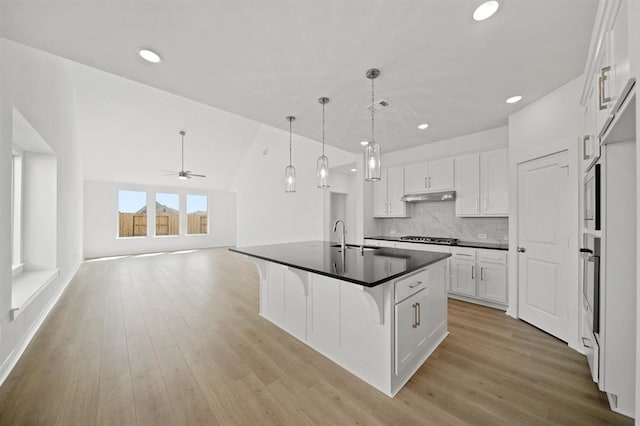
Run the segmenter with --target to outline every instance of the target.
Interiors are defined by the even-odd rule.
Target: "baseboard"
[[[67,287],[74,277],[82,264],[80,261],[75,267],[69,277],[60,288],[48,304],[29,328],[25,332],[22,338],[0,367],[0,386],[1,386],[15,367],[29,344],[64,292]]]

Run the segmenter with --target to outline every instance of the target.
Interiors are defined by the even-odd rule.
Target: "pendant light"
[[[329,103],[330,99],[326,97],[320,97],[318,101],[322,106],[322,156],[319,157],[317,161],[317,188],[328,188],[329,166],[328,159],[325,155],[325,105]]]
[[[289,193],[296,192],[296,173],[295,168],[292,164],[292,122],[297,118],[294,116],[287,116],[286,119],[289,123],[289,164],[285,170],[285,192]]]
[[[372,95],[371,98],[371,139],[366,146],[364,154],[365,170],[365,181],[381,181],[381,154],[380,145],[375,141],[374,132],[374,118],[375,110],[374,105],[375,101],[374,92],[374,81],[380,74],[380,69],[373,68],[366,71],[366,77],[371,80]]]

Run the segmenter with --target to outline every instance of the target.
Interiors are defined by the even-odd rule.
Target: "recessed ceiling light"
[[[145,60],[152,63],[157,63],[161,62],[161,59],[160,55],[153,51],[146,49],[142,49],[137,53]]]
[[[518,96],[513,96],[506,99],[506,103],[512,104],[515,103],[519,102],[522,98],[522,96],[516,95]]]
[[[351,172],[357,172],[357,169],[355,168],[350,169]]]
[[[425,123],[418,125],[418,128],[421,130],[427,129],[429,126],[429,124]]]
[[[361,141],[360,144],[364,146],[367,145],[368,145],[369,142],[367,141]]]
[[[491,0],[483,3],[477,7],[473,13],[473,19],[477,21],[482,21],[487,19],[494,15],[497,11],[499,7],[499,2],[495,0]]]

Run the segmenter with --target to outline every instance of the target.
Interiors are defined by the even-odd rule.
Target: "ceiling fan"
[[[170,172],[166,175],[173,175],[178,174],[178,179],[183,180],[191,179],[192,177],[196,177],[205,178],[205,175],[197,174],[187,170],[184,170],[184,137],[186,133],[185,131],[180,131],[179,133],[181,136],[182,155],[181,162],[181,170],[177,172],[173,171],[166,170],[162,170],[166,172]]]

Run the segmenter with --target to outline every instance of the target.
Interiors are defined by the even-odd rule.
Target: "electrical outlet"
[[[478,238],[481,240],[486,240],[487,238],[487,234],[478,234]]]

